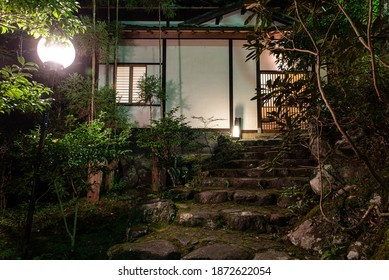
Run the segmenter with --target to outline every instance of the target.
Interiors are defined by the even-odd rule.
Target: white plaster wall
[[[136,39],[134,40],[127,40],[120,42],[120,45],[118,49],[118,63],[159,63],[159,40],[155,39]]]
[[[125,109],[127,117],[129,123],[134,124],[138,127],[146,127],[150,125],[150,106],[126,106]],[[155,119],[159,119],[160,117],[160,107],[156,106],[152,106],[151,108],[152,112],[152,118]]]
[[[234,92],[233,107],[234,118],[238,117],[242,118],[242,130],[257,130],[258,125],[257,122],[257,102],[249,100],[256,95],[256,60],[250,60],[245,62],[248,51],[243,48],[243,46],[246,42],[245,40],[241,40],[233,42],[233,91]]]
[[[266,50],[261,54],[260,59],[260,70],[263,71],[267,71],[274,70],[278,71],[279,70],[276,63],[276,57],[269,52],[269,51]]]
[[[154,63],[159,63],[160,59],[159,54],[159,40],[151,39],[138,39],[134,40],[129,40],[123,41],[119,47],[118,52],[118,63],[143,63],[147,64]],[[136,123],[138,127],[144,127],[150,125],[150,106],[133,106],[126,106],[126,110],[129,122],[132,123]],[[159,75],[159,65],[149,65],[147,69],[148,75]],[[153,119],[158,119],[160,115],[160,108],[153,106],[152,109],[152,113]]]
[[[113,84],[113,65],[110,65],[109,68],[109,81],[107,81],[106,72],[106,65],[104,64],[99,64],[98,69],[98,87],[101,88],[105,86],[112,86]]]
[[[205,127],[202,122],[191,117],[193,116],[207,118],[221,119],[212,123],[212,128],[229,128],[229,77],[228,40],[207,40],[207,46],[203,46],[203,40],[169,40],[167,43],[167,96],[166,107],[168,111],[175,107],[179,106],[178,115],[182,115],[186,117],[192,127],[199,128]]]

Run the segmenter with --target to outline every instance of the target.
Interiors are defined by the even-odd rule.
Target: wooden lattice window
[[[270,117],[272,112],[276,111],[281,110],[281,114],[287,112],[289,116],[299,114],[300,112],[300,108],[296,106],[284,106],[281,108],[278,107],[275,101],[278,96],[274,95],[270,98],[265,100],[261,100],[260,113],[260,122],[262,131],[276,131],[280,129],[280,126]],[[261,71],[260,73],[261,95],[264,96],[275,90],[269,88],[268,83],[269,80],[273,82],[278,78],[283,79],[288,75],[290,82],[295,82],[301,79],[305,79],[308,73],[302,72],[293,72],[295,73],[288,72],[288,73],[276,71]],[[307,124],[302,123],[302,129]],[[298,92],[295,93],[298,94]]]
[[[147,71],[147,65],[121,65],[117,67],[116,83],[116,87],[117,95],[116,94],[117,103],[121,103],[128,104],[136,103],[138,104],[142,102],[141,96],[140,94],[140,90],[138,86],[139,81],[146,75]]]

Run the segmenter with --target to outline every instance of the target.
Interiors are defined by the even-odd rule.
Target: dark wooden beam
[[[230,126],[230,130],[232,131],[234,123],[233,124],[234,118],[234,75],[233,71],[234,67],[233,62],[233,40],[230,39],[229,42],[229,108]]]
[[[161,31],[161,35],[159,28],[153,28],[134,27],[123,30],[123,39],[159,39],[160,37],[163,39],[246,39],[247,35],[250,31],[249,29],[241,28],[224,28],[226,29],[218,28],[200,28],[196,29],[188,28],[163,28]]]

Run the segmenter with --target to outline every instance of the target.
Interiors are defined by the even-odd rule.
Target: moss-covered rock
[[[135,260],[169,260],[180,259],[180,254],[176,246],[170,242],[165,240],[157,240],[153,241],[139,243],[128,243],[118,244],[113,246],[108,250],[107,254],[110,259]]]

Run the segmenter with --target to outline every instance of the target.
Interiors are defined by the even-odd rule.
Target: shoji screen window
[[[140,92],[138,85],[139,81],[146,75],[147,69],[147,65],[119,65],[117,68],[116,89],[117,91],[117,103],[128,104],[137,104],[142,103]]]

